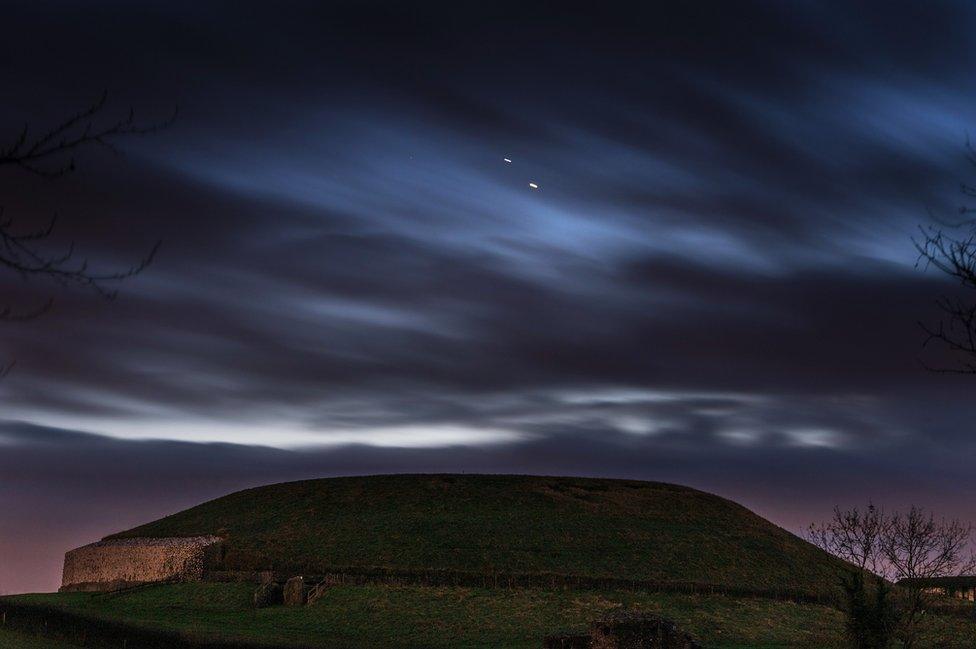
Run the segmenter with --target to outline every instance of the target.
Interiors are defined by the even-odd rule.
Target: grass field
[[[0,648],[5,649],[82,649],[77,645],[73,645],[62,641],[58,641],[27,635],[4,629],[0,626]]]
[[[257,610],[250,606],[251,585],[197,583],[164,585],[111,594],[76,593],[17,596],[12,600],[61,606],[89,616],[120,620],[146,628],[181,632],[197,638],[285,643],[326,648],[399,649],[538,649],[543,636],[561,630],[582,630],[603,612],[621,605],[659,613],[670,617],[712,649],[830,648],[844,646],[842,615],[830,607],[753,598],[603,591],[479,589],[408,586],[337,586],[312,607],[275,607]],[[961,618],[933,616],[928,646],[956,649],[976,647],[976,623]]]
[[[225,534],[226,568],[241,570],[272,569],[311,573],[346,567],[376,567],[411,570],[446,569],[490,573],[536,574],[540,573],[694,583],[758,590],[787,589],[820,596],[833,589],[837,562],[820,550],[731,501],[692,489],[668,484],[633,481],[512,476],[402,475],[328,479],[271,485],[232,494],[115,536],[177,536]]]
[[[325,647],[360,647],[364,649],[497,649],[538,649],[544,636],[560,630],[584,630],[591,621],[614,606],[627,605],[668,615],[713,648],[830,647],[841,646],[839,614],[831,608],[762,599],[622,592],[445,588],[410,586],[337,586],[312,607],[279,607],[257,610],[250,606],[251,585],[198,583],[155,586],[116,594],[79,593],[19,596],[11,599],[61,606],[93,616],[121,620],[149,628],[188,633],[199,638],[282,642]]]

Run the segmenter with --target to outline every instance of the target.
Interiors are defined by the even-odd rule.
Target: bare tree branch
[[[33,135],[30,124],[25,124],[11,144],[5,148],[0,148],[0,168],[21,169],[29,173],[47,178],[58,178],[75,170],[74,152],[85,147],[102,146],[118,154],[115,143],[119,138],[155,133],[172,125],[177,117],[178,109],[166,120],[154,123],[137,123],[133,108],[119,119],[103,120],[109,94],[104,91],[96,101],[49,130]],[[88,259],[76,254],[73,241],[61,252],[51,253],[46,245],[55,231],[57,220],[56,214],[43,228],[19,231],[13,218],[9,218],[0,206],[0,266],[26,279],[34,276],[44,278],[62,286],[75,286],[89,289],[108,299],[113,299],[117,292],[115,285],[142,272],[153,262],[161,244],[157,241],[144,256],[125,269],[111,272],[91,271]],[[0,321],[22,321],[38,317],[51,308],[52,300],[47,300],[39,307],[17,310],[10,306],[0,307]],[[0,378],[8,373],[14,364],[0,365]]]
[[[934,226],[920,226],[918,235],[911,240],[918,254],[917,265],[924,268],[933,267],[952,278],[966,289],[976,290],[976,220],[967,216],[976,213],[976,208],[964,205],[957,210],[963,218],[955,221],[940,219],[930,213],[930,217],[940,225]],[[944,316],[937,326],[919,323],[926,337],[922,347],[937,346],[950,352],[959,359],[956,364],[949,366],[932,366],[923,361],[922,366],[928,370],[941,373],[976,374],[976,301],[963,302],[957,298],[943,297],[936,301]],[[966,138],[966,156],[968,161],[976,167],[976,147]],[[962,182],[959,189],[964,196],[976,198],[976,187]]]
[[[69,156],[77,149],[92,145],[102,146],[117,153],[113,141],[124,136],[152,134],[168,127],[174,123],[178,115],[178,107],[169,118],[161,122],[146,124],[137,124],[134,111],[131,107],[123,118],[97,124],[108,101],[108,92],[104,90],[98,100],[51,129],[32,137],[29,123],[24,125],[19,135],[7,149],[0,149],[0,166],[16,166],[34,174],[52,178],[63,176],[75,169],[74,158]]]
[[[869,503],[864,511],[857,509],[845,510],[835,507],[830,521],[818,524],[812,524],[808,529],[808,540],[824,550],[863,570],[878,574],[880,567],[881,556],[880,549],[880,540],[886,520],[883,510],[876,507],[873,503]]]
[[[151,264],[162,242],[156,242],[146,255],[135,264],[121,271],[105,273],[96,273],[89,270],[88,259],[76,257],[73,241],[61,254],[51,254],[43,252],[38,245],[53,233],[57,217],[52,218],[46,227],[40,230],[17,234],[13,231],[13,220],[4,218],[4,210],[0,207],[0,266],[24,276],[41,275],[61,285],[75,285],[90,288],[104,297],[112,299],[117,293],[106,284],[122,281],[140,273]]]

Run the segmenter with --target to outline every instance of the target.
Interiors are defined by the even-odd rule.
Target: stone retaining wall
[[[220,538],[215,536],[152,538],[135,538],[100,541],[67,552],[65,556],[61,591],[106,591],[148,583],[168,581],[194,581],[202,579],[205,570],[218,558]]]
[[[514,589],[537,588],[577,590],[620,590],[632,592],[663,592],[696,595],[723,595],[733,597],[763,598],[807,604],[817,604],[835,607],[839,606],[838,593],[817,594],[786,587],[773,587],[761,588],[707,583],[578,576],[552,573],[495,573],[441,569],[400,569],[380,567],[349,566],[328,568],[322,572],[310,571],[300,566],[293,566],[282,570],[247,571],[243,570],[209,569],[204,571],[203,580],[217,582],[242,582],[265,583],[269,581],[283,582],[296,574],[304,575],[306,579],[333,585],[359,585],[370,584],[393,585],[414,585],[439,587],[509,588]]]

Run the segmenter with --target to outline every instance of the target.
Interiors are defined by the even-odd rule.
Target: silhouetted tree
[[[870,502],[863,511],[858,508],[845,510],[835,507],[830,521],[818,524],[812,524],[808,529],[808,539],[817,546],[853,565],[862,571],[878,573],[881,560],[880,539],[886,519],[882,510]]]
[[[171,125],[176,118],[176,111],[165,121],[149,124],[139,124],[131,107],[122,118],[110,120],[103,119],[108,97],[104,91],[97,101],[48,130],[34,133],[29,123],[25,124],[9,146],[0,149],[0,170],[16,170],[50,179],[59,178],[75,170],[74,152],[87,147],[102,147],[117,153],[115,142],[120,138],[154,133]],[[159,241],[135,264],[122,270],[110,272],[92,272],[87,258],[77,255],[73,242],[62,252],[52,253],[44,249],[57,225],[56,215],[42,228],[23,228],[0,207],[0,267],[25,278],[38,276],[64,286],[74,285],[92,290],[109,300],[116,296],[114,284],[141,273],[153,260],[159,248]],[[0,320],[23,320],[37,317],[50,308],[52,301],[47,299],[33,308],[17,309],[12,305],[0,305]],[[13,363],[0,365],[0,376],[9,371]]]
[[[831,521],[809,527],[808,538],[816,545],[851,564],[851,569],[840,577],[846,597],[847,627],[855,646],[865,648],[884,647],[885,637],[895,637],[905,649],[916,647],[924,630],[925,613],[931,597],[923,580],[964,574],[973,570],[976,562],[968,549],[973,528],[954,519],[938,519],[921,508],[913,506],[905,513],[888,513],[870,504],[865,510],[835,508]],[[868,587],[869,578],[875,582],[873,594]],[[889,582],[898,582],[897,590],[890,589]]]
[[[873,586],[868,586],[869,577],[864,571],[856,570],[842,576],[841,585],[844,594],[845,628],[847,635],[855,649],[889,649],[899,627],[900,612],[892,596],[892,588],[886,581],[878,579],[873,580]]]
[[[895,513],[887,518],[880,540],[880,547],[884,562],[886,575],[899,583],[902,599],[900,609],[901,620],[898,629],[899,640],[906,649],[917,646],[929,596],[923,580],[964,574],[973,570],[974,560],[968,549],[973,528],[956,520],[936,520],[933,515],[914,505],[905,514]]]
[[[918,255],[918,264],[926,267],[933,266],[955,280],[966,289],[976,290],[976,220],[970,216],[976,213],[976,208],[964,204],[958,208],[959,219],[955,221],[940,220],[939,225],[919,226],[919,236],[913,239]],[[936,301],[945,316],[935,325],[920,323],[927,336],[923,346],[935,344],[951,352],[960,359],[954,366],[933,366],[922,362],[928,370],[945,373],[976,374],[976,299],[942,296]],[[959,188],[965,197],[976,198],[976,186],[963,182]],[[976,167],[976,150],[968,140],[966,146],[968,161]]]
[[[900,615],[892,599],[891,588],[880,575],[884,566],[882,540],[888,522],[884,512],[871,502],[864,510],[856,508],[845,510],[835,507],[830,521],[811,525],[808,530],[808,539],[816,545],[847,562],[849,569],[840,571],[838,579],[844,598],[845,630],[854,649],[887,649],[893,640]]]

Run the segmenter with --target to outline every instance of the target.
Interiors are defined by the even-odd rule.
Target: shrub
[[[845,596],[846,631],[853,647],[857,649],[888,649],[892,642],[899,618],[897,608],[892,598],[891,588],[882,580],[871,580],[875,583],[869,587],[863,571],[853,571],[842,580],[842,584]]]

